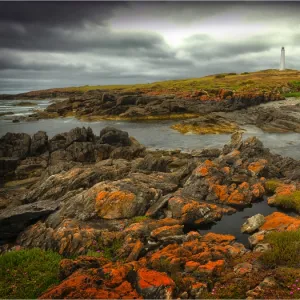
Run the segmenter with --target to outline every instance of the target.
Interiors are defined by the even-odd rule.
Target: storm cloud
[[[300,3],[293,2],[115,2],[0,2],[0,93],[14,93],[38,89],[78,85],[146,83],[161,80],[202,76],[215,73],[252,71],[270,68],[278,68],[281,45],[286,47],[287,67],[300,69],[300,18]]]

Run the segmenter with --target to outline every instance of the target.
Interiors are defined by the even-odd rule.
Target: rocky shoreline
[[[210,134],[227,133],[232,133],[246,125],[254,125],[267,132],[273,133],[295,132],[300,134],[300,105],[299,101],[292,102],[286,100],[286,105],[281,102],[279,106],[275,103],[285,99],[275,93],[239,93],[221,89],[214,95],[210,95],[205,91],[199,91],[184,97],[173,95],[150,95],[143,93],[129,92],[104,92],[100,90],[89,91],[80,95],[73,95],[65,100],[56,100],[43,111],[39,110],[28,116],[21,116],[13,118],[13,122],[26,121],[36,121],[40,119],[49,119],[61,117],[74,117],[83,121],[118,120],[138,121],[151,120],[184,120],[172,126],[172,128],[182,133]]]
[[[270,232],[292,232],[300,229],[300,161],[273,154],[255,137],[242,140],[242,134],[239,130],[233,134],[230,142],[221,149],[205,149],[193,155],[176,151],[149,151],[126,132],[107,126],[97,135],[89,128],[77,128],[49,139],[45,132],[38,132],[33,135],[8,133],[0,139],[1,186],[0,193],[0,236],[2,252],[36,247],[57,252],[66,257],[76,255],[76,259],[63,259],[60,264],[60,284],[47,290],[40,298],[213,298],[217,297],[284,298],[294,297],[289,294],[288,284],[280,277],[284,271],[287,278],[300,276],[297,261],[288,270],[282,270],[282,265],[268,266],[259,259],[273,247],[268,238]],[[190,227],[197,228],[218,220],[258,201],[267,196],[269,204],[294,211],[297,216],[293,217],[277,211],[267,216],[252,216],[241,229],[251,234],[249,238],[250,249],[236,242],[234,236],[211,233],[201,235],[196,231],[186,231]],[[88,253],[99,253],[93,256]]]

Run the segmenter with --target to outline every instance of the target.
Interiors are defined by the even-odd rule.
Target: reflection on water
[[[292,212],[283,211],[278,208],[269,206],[267,202],[267,197],[263,201],[259,202],[253,203],[251,207],[246,208],[243,210],[231,215],[226,215],[219,221],[213,224],[207,226],[203,226],[193,227],[185,226],[185,232],[193,230],[197,230],[203,235],[209,232],[212,232],[222,234],[230,234],[235,236],[237,241],[243,243],[248,248],[249,244],[248,240],[249,234],[241,233],[241,227],[245,221],[246,222],[247,218],[251,217],[259,213],[265,216],[269,215],[276,211],[281,211],[289,215],[296,216],[296,214]]]
[[[230,140],[230,134],[220,134],[216,135],[210,134],[206,135],[182,134],[170,128],[171,125],[179,121],[155,121],[139,122],[117,121],[82,122],[74,118],[61,118],[53,120],[41,120],[34,122],[26,122],[14,123],[10,120],[4,120],[13,116],[0,117],[0,137],[7,132],[24,132],[29,134],[33,134],[39,130],[46,131],[50,138],[57,133],[65,132],[77,126],[81,127],[83,126],[92,128],[95,134],[99,135],[100,130],[106,126],[112,126],[126,131],[147,147],[155,149],[178,149],[186,151],[211,147],[221,147]],[[275,153],[300,159],[300,133],[266,133],[254,126],[244,126],[245,131],[244,138],[251,136],[256,136],[269,148]],[[24,107],[12,106],[16,101],[0,101],[1,108],[0,112],[4,110],[10,111],[14,110],[17,114],[24,114],[31,113],[31,110],[36,108],[43,109],[49,105],[49,100],[35,101],[38,106],[30,107]]]

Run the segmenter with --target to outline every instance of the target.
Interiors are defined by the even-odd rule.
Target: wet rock
[[[264,224],[265,220],[264,216],[260,214],[256,214],[250,218],[248,218],[246,222],[242,225],[241,232],[245,233],[251,233],[258,229],[260,227]]]
[[[7,239],[15,237],[31,223],[54,212],[58,208],[59,204],[57,202],[49,201],[41,201],[31,204],[27,204],[16,207],[15,208],[7,209],[0,214],[0,239]]]

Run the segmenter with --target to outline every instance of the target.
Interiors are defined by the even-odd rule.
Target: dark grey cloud
[[[18,91],[67,86],[103,84],[139,83],[170,79],[194,77],[223,72],[239,72],[278,67],[280,47],[285,46],[287,50],[287,65],[291,68],[300,68],[299,56],[300,52],[300,3],[294,2],[140,2],[89,2],[0,2],[0,93],[7,91]]]

